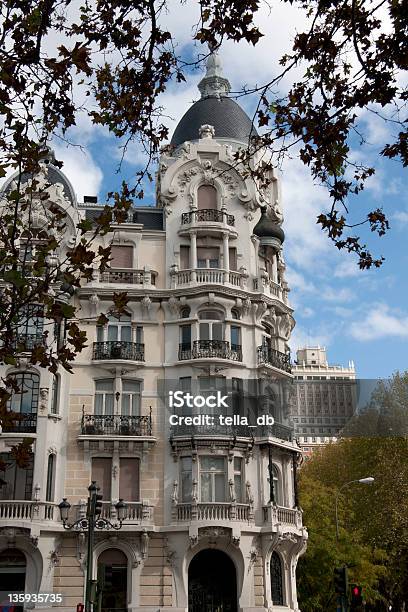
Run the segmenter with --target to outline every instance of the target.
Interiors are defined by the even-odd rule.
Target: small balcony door
[[[211,185],[201,185],[197,191],[197,206],[199,210],[217,209],[217,192],[216,188]]]
[[[131,315],[124,314],[118,319],[110,316],[110,321],[108,325],[107,334],[107,341],[120,341],[131,342],[132,338]]]
[[[216,310],[207,310],[199,313],[199,317],[200,321],[199,326],[199,341],[220,341],[224,340],[224,326],[222,313]]]

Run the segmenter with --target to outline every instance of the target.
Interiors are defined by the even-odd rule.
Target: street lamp
[[[343,484],[337,492],[335,500],[335,511],[336,533],[336,540],[338,543],[339,537],[338,513],[338,504],[339,496],[342,490],[347,486],[351,484],[356,483],[370,485],[375,481],[374,477],[367,477],[359,479],[353,480]]]
[[[95,480],[91,484],[88,488],[89,493],[86,516],[79,519],[72,523],[68,523],[69,513],[71,506],[65,497],[59,505],[61,520],[64,528],[68,530],[74,530],[87,533],[87,555],[86,578],[85,612],[92,612],[92,606],[95,600],[96,581],[92,579],[93,569],[93,553],[94,531],[104,529],[113,529],[117,530],[121,529],[123,522],[126,518],[127,512],[127,506],[121,498],[115,505],[118,522],[114,523],[107,519],[100,517],[102,509],[102,495],[98,494],[99,489]]]

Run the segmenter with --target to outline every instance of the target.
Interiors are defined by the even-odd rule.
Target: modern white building
[[[305,456],[309,455],[314,449],[337,440],[343,428],[355,413],[357,392],[356,383],[356,374],[354,362],[350,360],[347,366],[328,364],[326,348],[316,346],[302,348],[297,351],[297,359],[292,368],[295,383],[292,395],[290,412],[293,420],[297,440]]]
[[[296,588],[296,564],[308,540],[297,498],[296,472],[300,451],[290,425],[286,383],[293,382],[288,345],[294,322],[285,276],[281,198],[278,178],[272,175],[269,189],[260,190],[235,162],[234,151],[248,144],[252,121],[228,95],[230,87],[216,56],[211,56],[199,87],[202,97],[188,109],[161,155],[157,176],[156,207],[134,207],[126,223],[119,225],[100,244],[112,244],[111,268],[82,286],[72,297],[79,309],[79,323],[87,333],[88,345],[75,362],[73,375],[61,372],[56,376],[30,365],[20,351],[17,367],[2,367],[2,375],[18,377],[27,392],[13,398],[13,407],[25,417],[0,433],[0,452],[8,467],[0,475],[0,589],[62,594],[63,602],[51,605],[67,612],[85,599],[86,540],[83,533],[63,530],[57,506],[64,496],[71,504],[72,520],[84,515],[88,484],[95,479],[103,495],[103,516],[115,522],[115,503],[122,497],[129,507],[121,530],[98,530],[93,551],[93,564],[101,611],[160,612],[244,612],[299,611]],[[228,391],[233,415],[245,414],[245,389],[255,389],[258,413],[274,415],[275,425],[261,427],[171,426],[161,391],[167,388]],[[73,188],[49,156],[43,172],[50,183],[49,200],[64,209],[71,220],[60,247],[61,252],[75,242],[75,225],[79,217],[95,218],[103,208],[94,197],[77,204]],[[27,436],[34,439],[31,468],[24,470],[15,468],[9,449]],[[129,298],[127,312],[118,319],[110,316],[106,326],[97,326],[98,313],[110,311],[114,292],[126,291]],[[21,333],[41,339],[41,321],[33,321]],[[254,155],[253,164],[263,164],[260,152]],[[50,609],[45,602],[34,607]]]

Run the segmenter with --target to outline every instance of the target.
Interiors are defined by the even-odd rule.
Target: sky
[[[290,293],[290,301],[295,310],[296,326],[290,343],[292,352],[305,345],[326,346],[330,363],[347,365],[350,360],[354,361],[357,375],[362,378],[389,377],[394,371],[408,369],[408,251],[407,246],[408,222],[407,173],[397,161],[378,160],[378,152],[388,135],[389,127],[370,112],[362,112],[359,122],[366,132],[368,144],[362,149],[358,142],[351,142],[354,158],[375,163],[378,172],[368,182],[365,191],[351,202],[355,215],[383,206],[392,227],[386,236],[378,238],[368,232],[366,239],[374,254],[385,256],[385,262],[380,269],[360,271],[353,256],[338,251],[316,224],[316,217],[329,203],[326,189],[313,183],[308,170],[296,157],[285,162],[280,174],[286,239],[284,249]],[[80,200],[86,195],[98,195],[102,202],[107,192],[119,188],[122,179],[130,180],[142,161],[142,154],[136,145],[130,147],[119,172],[118,167],[121,151],[118,144],[103,128],[93,126],[84,114],[68,138],[83,147],[68,147],[58,139],[54,143],[57,158],[64,162],[63,170],[71,181]],[[276,2],[273,11],[264,7],[257,16],[258,27],[265,35],[255,47],[245,42],[225,42],[220,52],[225,74],[231,82],[232,91],[237,91],[245,85],[252,86],[263,83],[279,71],[278,59],[289,50],[296,31],[301,31],[306,19],[303,13],[289,4]],[[191,44],[192,26],[198,19],[196,2],[181,4],[175,0],[170,0],[168,13],[162,17],[164,24],[173,32],[178,43],[177,51],[183,56],[191,57],[202,49]],[[186,83],[171,84],[161,100],[171,135],[181,116],[199,96],[197,85],[203,73],[196,72],[188,75]],[[154,185],[147,185],[143,205],[154,205]],[[243,97],[238,102],[250,113],[254,106],[254,98]]]

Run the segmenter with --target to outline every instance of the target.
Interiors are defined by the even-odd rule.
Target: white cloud
[[[404,338],[408,337],[408,315],[403,315],[400,313],[393,313],[388,305],[384,304],[377,304],[371,308],[365,317],[360,321],[355,321],[350,328],[350,333],[353,338],[362,341],[367,341],[376,340],[389,337],[397,337]]]
[[[408,212],[406,211],[398,211],[393,214],[392,218],[396,220],[399,224],[404,225],[408,224]]]
[[[102,183],[103,175],[102,171],[92,157],[89,150],[85,151],[78,147],[63,147],[59,144],[53,144],[56,156],[56,158],[62,160],[64,164],[61,171],[66,175],[72,184],[79,201],[83,201],[84,195],[98,195]]]
[[[289,343],[292,352],[295,353],[297,349],[307,346],[327,346],[331,344],[332,340],[332,333],[324,328],[317,330],[306,329],[300,326],[296,326],[292,333]]]
[[[363,272],[359,268],[356,262],[349,256],[349,258],[339,263],[335,269],[334,276],[338,278],[345,278],[361,276]]]
[[[348,288],[341,288],[333,287],[327,286],[329,287],[322,288],[320,296],[323,300],[330,302],[339,302],[343,303],[352,301],[355,297],[353,292]]]

